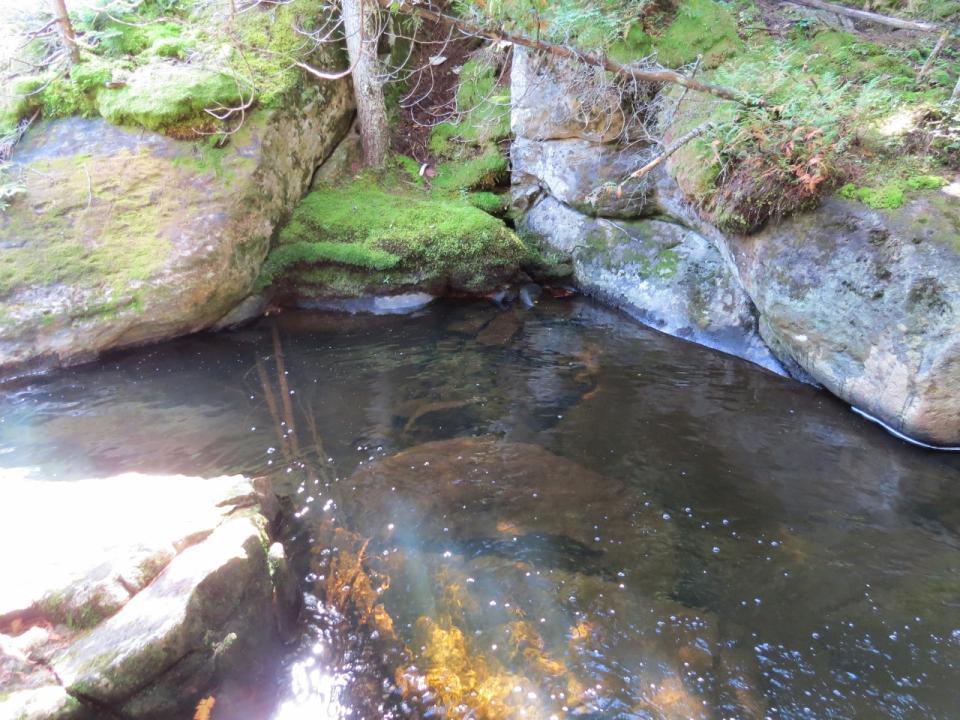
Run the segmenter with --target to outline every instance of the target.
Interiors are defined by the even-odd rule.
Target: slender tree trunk
[[[382,165],[386,158],[389,140],[385,104],[377,54],[378,31],[377,22],[378,8],[376,0],[342,0],[342,14],[355,94],[364,160],[368,166],[377,167]]]
[[[60,29],[60,33],[64,46],[67,50],[71,62],[75,63],[79,61],[79,51],[73,26],[70,20],[64,0],[52,0],[54,10]]]

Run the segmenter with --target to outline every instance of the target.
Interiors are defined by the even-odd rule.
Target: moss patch
[[[439,124],[432,129],[429,144],[432,154],[442,158],[449,158],[458,156],[458,144],[481,146],[509,136],[510,92],[508,86],[498,84],[497,68],[491,63],[483,59],[473,58],[464,63],[460,72],[456,95],[457,119]]]
[[[212,108],[218,105],[230,106],[241,102],[242,91],[239,81],[220,72],[193,66],[156,62],[137,69],[123,88],[100,91],[97,104],[100,114],[110,122],[118,125],[133,124],[156,130],[202,113],[205,108]]]
[[[290,269],[309,270],[318,266],[335,266],[379,272],[390,270],[402,276],[418,275],[426,286],[436,290],[448,287],[467,292],[478,292],[487,289],[491,279],[517,267],[528,255],[526,247],[502,222],[458,199],[434,197],[416,191],[388,192],[368,178],[343,187],[323,189],[309,194],[296,210],[290,223],[279,235],[279,245],[269,256],[258,284],[263,287],[279,279]],[[301,281],[318,280],[301,275]]]
[[[703,67],[715,67],[742,49],[742,43],[738,36],[736,22],[732,14],[721,4],[712,0],[685,0],[679,7],[675,18],[660,38],[654,44],[661,62],[670,67],[678,67],[694,61],[698,56],[702,56]]]
[[[0,297],[23,285],[41,287],[57,283],[69,283],[84,287],[101,287],[123,294],[130,286],[149,279],[169,256],[171,245],[162,228],[179,210],[175,196],[156,190],[177,183],[176,175],[171,175],[167,159],[122,153],[113,158],[96,160],[74,156],[39,161],[32,167],[39,174],[27,176],[32,206],[44,208],[41,214],[18,203],[11,206],[0,225],[4,236],[15,244],[0,253]],[[113,194],[114,186],[122,186],[125,192]],[[111,304],[129,304],[129,300],[116,299]],[[108,201],[99,195],[105,187],[104,195],[113,198]]]
[[[944,178],[937,176],[919,175],[909,177],[903,180],[893,181],[877,187],[858,187],[851,183],[845,185],[839,190],[839,194],[846,199],[856,199],[874,209],[895,209],[901,207],[905,203],[908,191],[916,191],[938,189],[948,184]]]

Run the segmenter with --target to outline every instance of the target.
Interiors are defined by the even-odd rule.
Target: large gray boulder
[[[750,236],[729,237],[726,242],[740,278],[759,311],[761,335],[780,358],[803,369],[832,392],[906,436],[938,445],[960,445],[960,181],[941,190],[920,193],[897,210],[874,210],[858,202],[832,197],[815,211],[792,217]]]
[[[297,585],[279,543],[271,547],[271,532],[280,507],[268,483],[239,477],[201,478],[128,474],[111,478],[56,482],[3,477],[6,495],[22,509],[0,527],[0,540],[10,550],[0,560],[0,573],[19,582],[3,584],[0,600],[0,717],[78,719],[102,717],[105,712],[131,718],[169,718],[190,708],[215,682],[258,672],[291,629],[300,598],[289,590]]]
[[[636,217],[642,213],[647,203],[647,182],[629,180],[629,174],[645,163],[649,153],[644,146],[631,145],[599,144],[580,139],[537,141],[519,137],[511,145],[511,170],[515,184],[540,184],[556,199],[588,215],[621,218]]]
[[[596,143],[613,142],[622,136],[629,116],[622,110],[620,94],[602,82],[593,83],[581,64],[567,62],[536,53],[520,46],[514,46],[511,65],[511,131],[515,136],[537,141],[578,138]]]
[[[0,374],[91,360],[105,350],[159,340],[209,327],[245,298],[257,276],[274,231],[302,198],[316,169],[346,132],[353,106],[348,81],[308,86],[282,110],[253,112],[223,150],[201,143],[179,141],[153,132],[110,125],[105,120],[73,118],[43,123],[31,130],[12,156],[11,170],[20,175],[25,189],[0,216]]]
[[[633,220],[614,220],[587,216],[545,194],[524,215],[521,227],[572,258],[575,275],[584,291],[627,312],[642,322],[669,334],[748,359],[775,372],[783,372],[779,363],[758,336],[752,303],[715,247],[696,231],[662,217]]]

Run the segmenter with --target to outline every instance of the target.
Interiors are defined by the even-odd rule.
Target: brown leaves
[[[196,708],[194,716],[194,720],[210,720],[213,709],[216,703],[215,697],[209,696],[199,701]]]

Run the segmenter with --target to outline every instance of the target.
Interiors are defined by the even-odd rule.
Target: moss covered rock
[[[524,215],[520,227],[550,248],[572,258],[576,278],[584,291],[627,312],[642,322],[663,332],[743,357],[776,372],[783,372],[780,366],[758,335],[752,303],[715,247],[701,235],[664,217],[616,221],[584,215],[549,195],[544,195]]]
[[[482,294],[513,277],[528,255],[527,248],[504,223],[460,198],[411,189],[387,189],[367,178],[347,185],[320,189],[308,195],[295,211],[289,224],[280,232],[278,245],[269,255],[258,283],[263,287],[274,284],[281,294],[295,298],[350,297],[415,290],[436,294],[453,293]]]
[[[45,123],[30,133],[12,157],[12,169],[21,177],[24,188],[0,217],[0,372],[7,373],[39,366],[54,366],[90,360],[104,350],[158,340],[209,327],[250,292],[277,224],[288,217],[306,189],[315,168],[345,132],[352,103],[346,82],[311,86],[290,97],[287,109],[254,113],[223,149],[204,143],[182,142],[154,133],[124,129],[98,119],[72,118]]]

